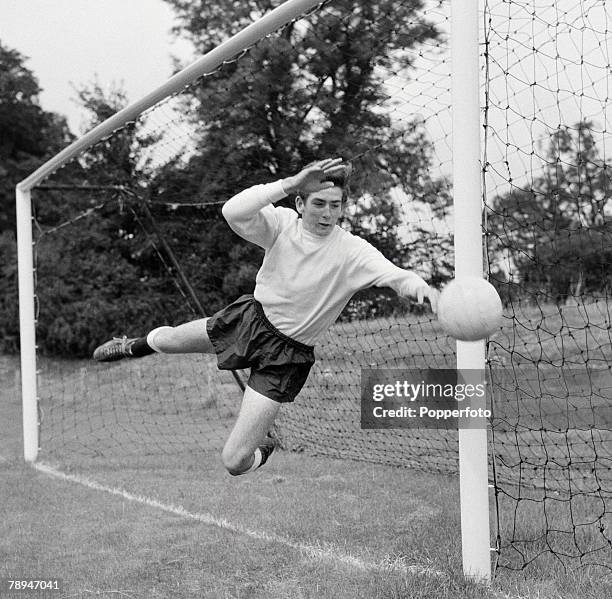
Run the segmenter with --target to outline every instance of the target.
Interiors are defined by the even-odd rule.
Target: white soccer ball
[[[445,332],[453,338],[464,341],[474,341],[484,339],[500,328],[502,321],[502,302],[495,288],[487,281],[478,277],[466,277],[454,278],[442,291],[438,302],[437,315],[438,321]]]

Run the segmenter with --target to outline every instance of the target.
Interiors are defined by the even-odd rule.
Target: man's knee
[[[169,353],[170,349],[169,340],[170,342],[174,331],[174,327],[168,326],[161,326],[151,330],[147,336],[147,344],[158,353]]]
[[[236,476],[245,473],[251,467],[254,458],[254,454],[241,451],[232,450],[231,448],[225,447],[222,453],[222,461],[226,469],[231,475]]]

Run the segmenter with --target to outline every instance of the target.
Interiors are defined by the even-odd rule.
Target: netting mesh
[[[42,455],[67,461],[92,459],[157,461],[161,455],[181,455],[183,460],[198,460],[202,451],[219,452],[238,411],[241,392],[230,374],[217,372],[213,358],[198,356],[158,356],[101,366],[85,359],[95,346],[113,335],[139,336],[159,324],[174,325],[212,312],[251,288],[261,253],[237,240],[223,223],[219,205],[246,186],[287,176],[317,156],[341,155],[354,166],[351,199],[342,225],[372,242],[399,266],[413,269],[438,286],[453,276],[449,2],[326,3],[161,103],[50,177],[35,193],[41,436]],[[612,565],[610,498],[612,492],[611,309],[608,101],[610,14],[602,1],[574,3],[486,2],[482,45],[484,140],[485,234],[489,276],[505,302],[503,326],[488,341],[487,358],[495,413],[491,441],[491,473],[498,505],[500,565],[519,569],[539,558],[570,557],[569,563]],[[281,413],[277,433],[287,449],[448,473],[457,472],[457,433],[443,430],[360,430],[360,368],[454,368],[455,346],[427,311],[399,304],[389,292],[377,289],[357,295],[317,348],[317,364],[296,403]]]
[[[610,309],[612,240],[610,190],[610,11],[605,2],[511,2],[488,2],[485,10],[486,89],[484,177],[490,277],[506,301],[505,312],[513,324],[489,341],[490,362],[504,369],[494,384],[496,404],[506,414],[493,425],[493,444],[497,470],[497,495],[502,534],[502,563],[519,569],[546,553],[575,558],[580,564],[610,564],[610,513],[612,438],[611,313]]]

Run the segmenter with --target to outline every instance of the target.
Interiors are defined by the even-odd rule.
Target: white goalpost
[[[32,191],[54,172],[164,99],[177,93],[194,80],[216,69],[279,28],[321,4],[320,0],[288,0],[281,5],[180,72],[145,97],[122,110],[73,143],[17,185],[16,193],[19,287],[19,301],[24,457],[27,462],[35,462],[39,456],[39,408],[37,381],[35,262],[33,258],[33,236]],[[479,49],[479,3],[472,0],[453,0],[451,16],[453,185],[455,230],[455,276],[483,276],[482,199],[481,179]],[[465,576],[487,584],[491,579],[487,429],[458,430],[463,569]],[[456,342],[457,369],[485,370],[485,342]]]
[[[451,53],[453,156],[454,243],[455,249],[455,276],[483,277],[483,249],[480,128],[479,35],[478,19],[479,3],[472,0],[456,0],[452,4]],[[466,575],[481,581],[491,580],[487,432],[487,428],[467,429],[459,428],[459,465],[463,566]],[[485,370],[485,340],[471,342],[457,341],[457,370]],[[487,407],[483,397],[481,403],[474,408]]]

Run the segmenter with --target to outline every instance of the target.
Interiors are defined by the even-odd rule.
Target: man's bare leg
[[[245,390],[239,414],[222,452],[222,458],[225,468],[233,475],[243,474],[259,467],[267,457],[261,454],[260,446],[265,442],[266,436],[272,427],[281,404],[268,398],[247,386]]]
[[[227,440],[222,453],[222,460],[227,470],[233,475],[243,474],[257,468],[265,462],[271,450],[271,445],[266,442],[266,437],[273,425],[280,406],[279,402],[270,399],[247,386],[244,393],[240,410],[234,426]],[[165,326],[154,329],[145,337],[130,339],[114,339],[98,347],[94,353],[94,359],[101,361],[112,361],[130,357],[138,357],[155,352],[172,354],[189,353],[215,353],[206,329],[206,317],[174,327]]]
[[[214,349],[208,335],[206,327],[207,318],[202,318],[174,327],[164,326],[153,330],[147,336],[147,342],[156,352],[173,354],[178,353],[214,353]]]

